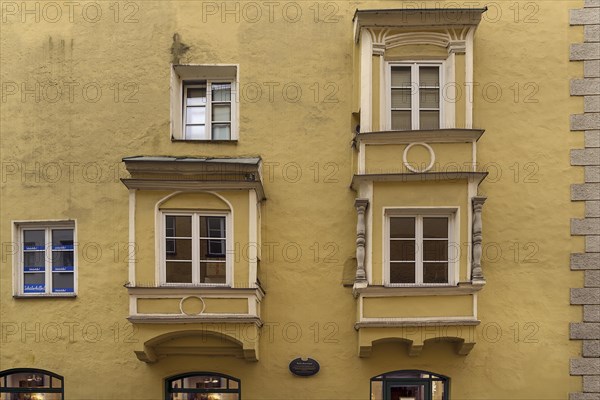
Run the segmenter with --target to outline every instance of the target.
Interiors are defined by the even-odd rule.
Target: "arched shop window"
[[[417,370],[402,370],[387,373],[371,378],[371,400],[449,400],[449,378],[444,376],[425,371]]]
[[[51,372],[39,369],[11,369],[0,372],[0,400],[63,400],[64,396],[64,381],[63,377]]]
[[[241,400],[241,384],[240,380],[227,375],[209,372],[194,372],[177,375],[167,378],[165,384],[165,398],[168,400]]]

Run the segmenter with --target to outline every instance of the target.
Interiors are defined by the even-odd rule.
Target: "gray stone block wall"
[[[584,43],[571,44],[570,61],[584,63],[584,77],[573,77],[570,83],[570,95],[575,96],[582,96],[584,101],[583,113],[570,116],[571,131],[584,132],[585,137],[585,149],[571,149],[571,166],[584,169],[584,182],[573,182],[571,189],[571,200],[585,202],[585,214],[583,220],[579,214],[571,220],[571,234],[575,236],[585,236],[585,253],[575,253],[571,255],[570,266],[572,271],[584,271],[584,287],[571,289],[570,298],[572,306],[583,307],[582,320],[570,323],[570,339],[582,341],[581,357],[571,359],[570,368],[571,375],[582,376],[582,392],[570,394],[570,400],[600,400],[600,171],[600,0],[585,0],[583,9],[570,10],[570,24],[574,26],[583,26]]]

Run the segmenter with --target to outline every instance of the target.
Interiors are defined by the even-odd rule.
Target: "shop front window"
[[[12,369],[0,372],[0,400],[63,400],[64,392],[63,377],[48,371],[37,369]]]
[[[165,400],[241,400],[241,385],[240,380],[223,374],[204,372],[180,374],[166,379]]]
[[[449,400],[449,378],[425,371],[411,370],[396,371],[377,376],[371,379],[371,400]]]

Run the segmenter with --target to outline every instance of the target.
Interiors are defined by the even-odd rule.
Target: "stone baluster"
[[[473,283],[485,283],[483,272],[481,265],[482,253],[482,208],[487,198],[478,196],[472,199],[473,211],[473,216],[472,249],[472,277]]]
[[[368,199],[356,199],[355,206],[358,215],[357,222],[356,252],[357,263],[357,267],[354,287],[367,287],[367,280],[365,268],[365,264],[366,252],[365,248],[366,242],[366,231],[365,214],[369,204]]]

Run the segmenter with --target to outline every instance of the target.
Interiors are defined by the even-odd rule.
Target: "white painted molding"
[[[373,53],[372,44],[373,40],[368,29],[362,29],[360,36],[361,61],[360,66],[361,79],[360,92],[360,132],[370,132],[372,129],[372,51]]]
[[[409,171],[417,173],[422,173],[427,172],[432,169],[435,162],[435,153],[431,146],[423,142],[419,142],[417,143],[410,143],[405,149],[403,153],[402,159],[404,165]],[[429,151],[430,157],[430,163],[424,169],[420,170],[411,166],[407,159],[408,151],[415,146],[420,146],[424,147]]]

